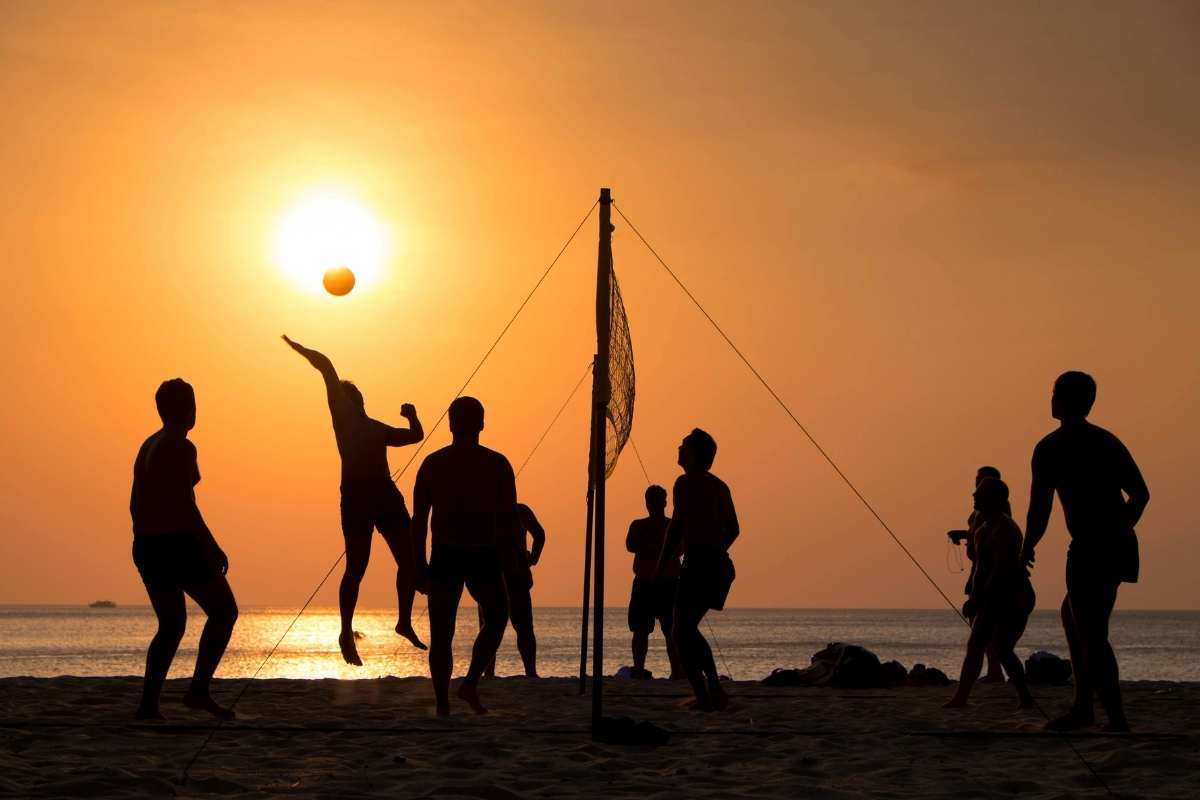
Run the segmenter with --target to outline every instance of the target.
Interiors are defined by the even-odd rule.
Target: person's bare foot
[[[706,697],[702,698],[693,697],[686,700],[682,703],[683,707],[695,711],[706,713],[713,712],[718,710],[711,699]]]
[[[428,649],[427,645],[421,640],[411,625],[398,622],[395,628],[395,632],[400,636],[410,642],[416,649],[424,651]]]
[[[717,687],[710,687],[709,692],[710,702],[714,710],[723,711],[728,707],[730,700],[729,695],[719,686]]]
[[[135,720],[140,721],[165,721],[166,719],[161,713],[157,706],[151,707],[143,707],[139,706],[135,713]]]
[[[482,704],[477,691],[477,687],[475,683],[469,683],[464,680],[460,685],[457,691],[457,696],[468,704],[474,713],[478,715],[483,715],[489,712]]]
[[[354,637],[353,632],[349,631],[344,631],[340,635],[338,640],[342,656],[346,663],[356,666],[363,666],[362,660],[358,653]]]
[[[219,720],[228,721],[235,719],[236,715],[233,709],[221,706],[214,701],[208,694],[202,696],[189,694],[185,694],[182,701],[185,706],[192,709],[206,711]]]
[[[451,714],[451,707],[447,704],[437,704],[435,708],[435,715],[440,718],[443,717],[449,717]]]
[[[1045,729],[1049,731],[1060,732],[1067,732],[1077,730],[1094,725],[1095,721],[1092,715],[1072,710],[1065,715],[1050,721],[1045,724]]]
[[[967,699],[956,696],[953,697],[943,705],[943,708],[963,708],[967,706]]]

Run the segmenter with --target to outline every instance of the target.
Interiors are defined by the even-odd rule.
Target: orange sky
[[[1122,589],[1122,607],[1200,607],[1192,555],[1200,520],[1189,477],[1200,442],[1200,323],[1197,319],[1200,183],[1200,12],[1194,4],[651,4],[437,4],[435,11],[365,3],[204,4],[6,2],[0,26],[0,103],[5,110],[0,231],[5,244],[0,485],[0,602],[145,601],[129,555],[128,484],[135,449],[157,424],[151,395],[162,378],[184,375],[199,395],[200,505],[233,561],[230,578],[242,604],[298,605],[339,552],[336,454],[318,376],[277,340],[282,332],[323,350],[364,390],[369,412],[395,423],[406,400],[431,424],[604,184],[954,598],[963,578],[947,571],[943,531],[965,520],[975,466],[992,462],[1010,477],[1018,520],[1023,523],[1031,446],[1049,429],[1049,384],[1063,368],[1090,370],[1101,384],[1094,420],[1120,434],[1141,464],[1154,496],[1142,525],[1143,583]],[[655,480],[670,485],[676,441],[695,424],[711,430],[721,446],[715,471],[731,483],[743,522],[732,603],[742,606],[937,606],[938,598],[619,221],[613,245],[632,325],[639,380],[634,436]],[[471,387],[489,408],[485,440],[519,465],[591,356],[594,219]],[[380,283],[341,300],[305,292],[270,263],[271,230],[282,212],[309,188],[333,183],[356,193],[392,231],[395,247]],[[579,396],[520,479],[520,493],[541,515],[551,536],[534,593],[542,606],[578,603],[586,452],[586,402]],[[640,509],[644,479],[629,453],[610,484],[609,603],[624,604],[629,578],[623,527]],[[1034,574],[1042,608],[1057,605],[1066,537],[1057,511]],[[379,546],[361,602],[391,603],[387,551]]]

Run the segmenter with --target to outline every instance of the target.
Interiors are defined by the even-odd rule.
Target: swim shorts
[[[341,487],[341,523],[344,536],[370,536],[377,527],[382,533],[407,533],[411,523],[411,518],[402,494],[390,479],[345,481]]]
[[[1129,529],[1105,537],[1101,540],[1072,540],[1068,550],[1066,567],[1067,587],[1069,591],[1072,584],[1081,585],[1088,583],[1106,584],[1112,582],[1136,583],[1139,577],[1140,567],[1139,546],[1135,531]]]
[[[474,593],[475,588],[483,588],[500,582],[502,578],[500,562],[495,547],[468,547],[453,545],[433,545],[429,565],[429,574],[430,580],[445,586],[465,586]]]
[[[653,633],[656,619],[665,634],[671,632],[678,579],[674,578],[658,581],[647,578],[634,577],[628,609],[628,624],[630,632],[639,633]]]
[[[678,588],[678,597],[680,604],[685,602],[690,606],[718,610],[723,609],[736,574],[732,560],[726,552],[706,553],[690,553],[685,556],[680,572]]]
[[[220,573],[210,558],[203,543],[195,535],[188,533],[173,533],[135,537],[132,548],[133,561],[147,590],[184,589],[206,583],[219,577]]]

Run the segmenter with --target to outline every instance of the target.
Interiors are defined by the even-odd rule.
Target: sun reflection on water
[[[320,678],[360,679],[392,676],[403,677],[428,675],[427,654],[414,648],[394,633],[394,618],[377,613],[356,615],[355,628],[360,635],[357,645],[364,667],[347,665],[341,657],[337,641],[340,628],[340,620],[335,608],[307,612],[298,620],[263,668],[259,677]],[[230,674],[252,674],[274,643],[278,641],[294,617],[294,610],[267,609],[240,622],[221,670]],[[423,612],[418,611],[414,626],[423,640],[428,641],[428,622]]]

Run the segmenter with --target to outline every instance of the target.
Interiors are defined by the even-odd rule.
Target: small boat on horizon
[[[107,609],[116,608],[117,604],[113,601],[109,600],[98,600],[89,604],[89,608],[100,608]]]

